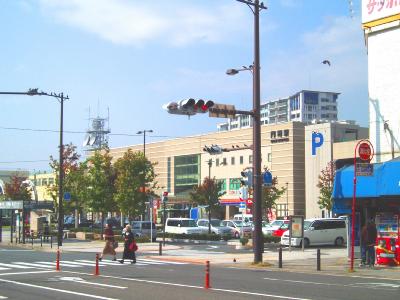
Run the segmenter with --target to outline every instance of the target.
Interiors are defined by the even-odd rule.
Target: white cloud
[[[155,41],[175,46],[183,46],[194,42],[215,43],[228,38],[239,31],[248,32],[244,26],[243,19],[252,17],[239,5],[217,6],[212,9],[208,5],[207,10],[198,4],[196,5],[180,1],[145,2],[122,0],[40,0],[41,7],[46,15],[50,15],[58,21],[96,35],[103,39],[117,44],[140,45]]]

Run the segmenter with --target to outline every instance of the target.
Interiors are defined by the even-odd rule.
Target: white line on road
[[[51,266],[56,267],[56,263],[54,262],[49,262],[39,261],[41,262],[37,262],[37,263],[50,265]],[[71,267],[78,267],[80,266],[74,265],[73,265],[66,263],[60,262],[59,264],[60,266]]]
[[[103,284],[94,282],[90,282],[83,279],[79,277],[62,277],[58,279],[71,282],[75,282],[84,284],[101,286],[114,288],[121,289],[126,289],[127,287],[111,285],[107,284]]]
[[[1,268],[2,267],[11,268],[29,269],[31,269],[34,267],[28,266],[23,266],[14,264],[10,264],[0,263]]]
[[[25,265],[34,267],[45,268],[54,268],[54,266],[50,266],[41,264],[30,263],[22,262],[13,262],[14,264]]]
[[[8,297],[2,296],[0,296],[0,299],[8,299]]]
[[[8,268],[0,267],[0,270],[9,270],[11,268]]]
[[[52,271],[48,270],[50,271],[38,271],[22,272],[5,273],[1,273],[0,276],[15,275],[19,275],[32,274],[49,273],[54,272],[58,272],[54,270],[55,271],[51,270]]]
[[[122,277],[106,275],[97,275],[100,277],[117,279],[137,282],[141,282],[153,284],[158,284],[163,285],[181,287],[188,288],[201,289],[205,288],[202,286],[198,286],[183,284],[174,283],[157,281],[140,279]],[[209,290],[221,291],[226,292],[239,294],[252,295],[275,298],[279,299],[300,300],[312,300],[309,298],[299,298],[287,296],[279,295],[267,294],[250,292],[246,291],[232,290],[224,289],[210,288]],[[63,271],[66,273],[71,273],[85,275],[92,275],[92,274],[73,271]]]
[[[88,294],[82,293],[59,289],[36,285],[25,283],[20,282],[11,280],[0,279],[0,282],[2,282],[19,285],[36,288],[59,292],[64,293],[82,296],[91,298],[107,300],[117,300],[119,299],[105,297]]]

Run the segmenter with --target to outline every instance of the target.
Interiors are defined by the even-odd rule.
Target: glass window
[[[229,183],[229,190],[234,191],[236,191],[240,189],[241,185],[241,183],[240,178],[230,178]]]
[[[49,178],[48,180],[48,184],[51,185],[55,184],[54,183],[54,178]]]
[[[271,139],[275,139],[276,137],[276,131],[271,131],[270,135]]]
[[[268,153],[267,156],[267,161],[270,162],[272,161],[272,153]]]
[[[231,165],[235,165],[235,157],[231,157]]]
[[[244,162],[243,156],[240,156],[240,164],[243,164]]]
[[[282,134],[282,130],[278,130],[277,133],[278,138],[281,138],[283,133]]]
[[[287,137],[289,136],[289,129],[285,129],[284,132],[284,136]]]
[[[216,166],[218,167],[220,163],[219,158],[217,158],[216,161]]]
[[[227,164],[227,159],[225,158],[223,158],[222,164],[226,166]]]
[[[218,192],[224,193],[222,192],[226,192],[226,179],[217,179],[217,183],[219,184],[219,183],[221,184],[220,189],[220,191]]]

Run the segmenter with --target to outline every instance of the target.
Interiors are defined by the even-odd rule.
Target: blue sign
[[[246,208],[246,203],[244,202],[240,202],[239,207],[239,208],[243,209]]]
[[[263,173],[263,185],[266,186],[272,186],[272,173],[268,171],[267,171]]]
[[[66,201],[70,201],[71,199],[71,194],[69,192],[65,192],[64,195],[63,199]]]
[[[322,146],[324,142],[324,138],[322,134],[321,133],[313,132],[312,133],[312,155],[315,156],[316,154],[316,149]]]

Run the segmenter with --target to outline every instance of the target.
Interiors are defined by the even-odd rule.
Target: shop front
[[[357,176],[357,181],[355,192],[355,211],[356,215],[355,232],[355,247],[360,246],[360,233],[362,226],[372,219],[375,222],[378,235],[376,242],[376,261],[378,264],[395,265],[400,265],[400,233],[399,229],[400,211],[400,157],[384,163],[373,164],[373,172],[367,176]],[[351,228],[351,222],[352,204],[354,189],[354,166],[348,166],[337,171],[335,177],[332,196],[333,200],[333,213],[337,215],[348,215],[349,224],[348,228]]]

